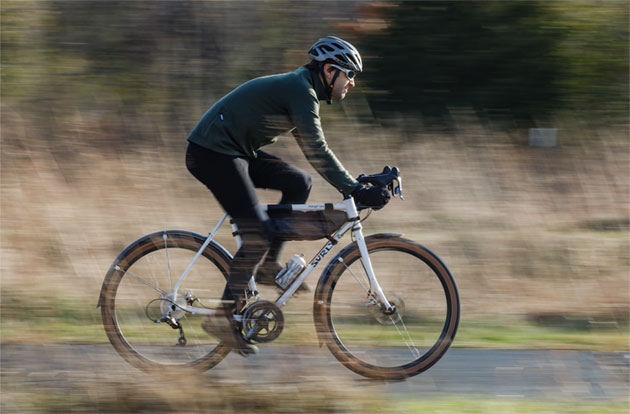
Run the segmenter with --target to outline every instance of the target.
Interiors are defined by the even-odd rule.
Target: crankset
[[[284,324],[284,320],[283,313],[275,303],[267,301],[261,300],[252,304],[245,309],[242,320],[242,325],[245,339],[255,342],[263,343],[270,342],[278,338],[282,332]]]

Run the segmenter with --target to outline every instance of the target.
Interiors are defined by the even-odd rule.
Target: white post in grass
[[[557,144],[557,128],[529,128],[529,146],[534,147],[555,147]]]

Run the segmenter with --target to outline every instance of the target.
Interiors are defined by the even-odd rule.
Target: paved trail
[[[428,371],[405,381],[385,383],[364,379],[349,371],[336,361],[326,348],[309,347],[263,346],[259,355],[247,359],[231,354],[215,368],[203,374],[214,381],[225,382],[235,381],[243,385],[262,387],[293,382],[323,382],[332,377],[375,392],[391,393],[401,395],[473,395],[520,398],[524,397],[572,399],[594,399],[627,400],[629,396],[629,353],[602,353],[571,351],[544,351],[451,349],[442,360]],[[110,345],[29,345],[4,344],[1,349],[2,384],[14,386],[37,386],[45,389],[63,387],[70,390],[77,383],[106,381],[145,375],[131,367],[118,356]]]

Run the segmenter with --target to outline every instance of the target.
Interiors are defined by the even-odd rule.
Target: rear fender
[[[148,243],[152,243],[157,239],[164,239],[164,236],[170,237],[187,238],[192,239],[200,245],[204,243],[208,236],[203,236],[199,234],[183,230],[164,230],[143,236],[130,244],[119,254],[110,267],[106,275],[101,288],[97,304],[97,308],[101,307],[104,301],[107,289],[112,278],[116,276],[119,271],[120,267],[128,267],[134,263],[126,263],[125,261],[130,252]],[[231,262],[233,257],[230,252],[217,242],[211,241],[206,250],[214,248],[226,257],[227,261]]]

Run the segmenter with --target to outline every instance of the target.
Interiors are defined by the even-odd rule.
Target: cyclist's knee
[[[302,177],[303,181],[303,185],[304,191],[309,195],[312,188],[312,179],[311,177],[308,173],[304,173]]]
[[[283,191],[283,202],[288,203],[304,203],[308,199],[312,186],[312,179],[310,175],[303,171],[299,171],[299,173],[292,176],[290,180],[287,183],[286,187]]]

